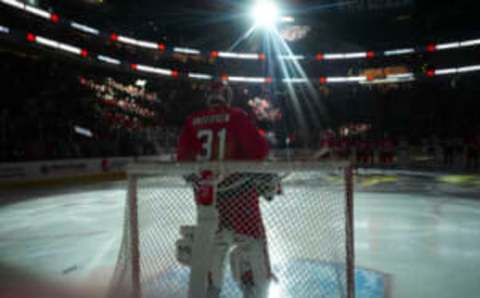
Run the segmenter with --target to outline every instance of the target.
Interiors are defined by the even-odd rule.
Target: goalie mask
[[[226,82],[222,81],[217,81],[213,82],[208,91],[207,96],[207,104],[208,106],[217,105],[230,105],[233,97],[233,93],[232,89],[228,86]]]

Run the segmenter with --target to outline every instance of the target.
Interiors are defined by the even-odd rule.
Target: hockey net
[[[254,189],[261,195],[259,201],[271,267],[274,278],[270,284],[267,297],[354,297],[353,197],[352,175],[350,165],[337,162],[261,162],[257,163],[243,162],[202,163],[159,163],[152,162],[131,164],[128,170],[128,192],[125,210],[123,237],[110,291],[111,297],[188,297],[191,268],[178,260],[176,241],[181,238],[181,227],[197,224],[197,206],[194,198],[195,180],[199,173],[208,170],[216,174],[215,186],[216,198],[215,205],[218,210],[222,200],[232,197],[241,197],[246,189]],[[243,297],[233,277],[228,255],[225,260],[225,269],[220,297]],[[237,214],[226,209],[236,210],[243,207],[238,199],[236,205],[223,205],[221,212],[231,217]],[[241,228],[248,229],[244,225],[250,221],[243,219]],[[267,184],[268,191],[261,189]]]

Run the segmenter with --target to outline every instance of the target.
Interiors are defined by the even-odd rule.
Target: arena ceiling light
[[[256,0],[254,6],[251,11],[251,17],[254,19],[255,27],[259,28],[270,29],[274,28],[275,24],[280,20],[280,13],[278,7],[273,0]]]

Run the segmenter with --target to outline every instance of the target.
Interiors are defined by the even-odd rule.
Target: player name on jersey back
[[[202,125],[215,124],[228,123],[230,120],[230,114],[211,114],[213,115],[209,115],[194,117],[192,121],[192,125],[197,126]]]

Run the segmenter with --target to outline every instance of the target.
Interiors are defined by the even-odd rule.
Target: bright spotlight
[[[279,20],[279,12],[278,8],[273,1],[269,0],[257,0],[256,4],[252,10],[252,16],[255,22],[255,26],[259,27],[268,28],[272,28]]]

